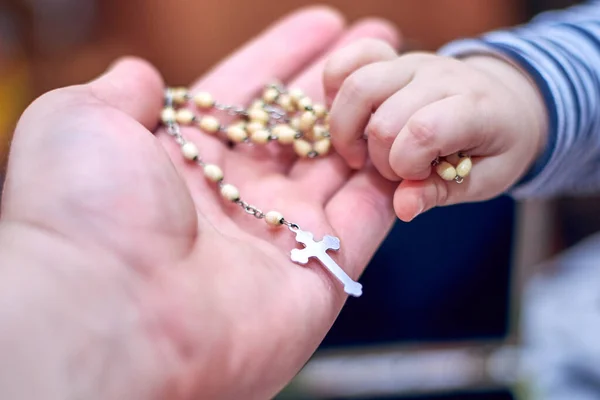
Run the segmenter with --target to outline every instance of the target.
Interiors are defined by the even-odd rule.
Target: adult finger
[[[395,219],[392,204],[392,197],[396,184],[387,180],[380,175],[374,167],[369,166],[355,173],[348,181],[328,202],[325,209],[328,219],[334,230],[340,237],[344,254],[344,259],[348,269],[348,273],[355,277],[359,276],[391,228]]]
[[[162,78],[156,69],[146,61],[131,57],[126,57],[117,61],[101,76],[83,86],[92,100],[97,100],[111,107],[118,109],[136,120],[149,129],[153,129],[156,125],[162,104],[164,86]]]

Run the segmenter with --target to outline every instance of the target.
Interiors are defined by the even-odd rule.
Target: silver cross
[[[348,294],[358,298],[362,293],[362,285],[352,280],[336,262],[327,254],[327,250],[338,250],[340,247],[340,240],[336,237],[327,235],[319,242],[315,241],[312,233],[297,229],[292,230],[296,233],[296,241],[305,245],[304,249],[292,249],[291,256],[292,261],[302,264],[306,264],[310,257],[315,257],[341,282],[344,286],[344,291]]]

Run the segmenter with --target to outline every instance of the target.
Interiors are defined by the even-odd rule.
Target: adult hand
[[[275,232],[231,203],[226,205],[198,167],[185,162],[178,147],[162,128],[153,134],[161,110],[164,85],[157,71],[141,60],[127,59],[116,63],[107,73],[90,83],[49,92],[33,103],[23,115],[14,136],[7,174],[0,231],[4,267],[0,271],[0,312],[2,359],[0,363],[0,398],[177,399],[199,398],[264,399],[274,395],[294,376],[318,346],[347,299],[339,284],[318,264],[298,265],[290,262],[289,251],[297,246],[293,234],[284,228]],[[371,169],[353,173],[336,154],[323,159],[295,161],[289,153],[247,148],[229,149],[221,142],[192,128],[183,130],[183,136],[197,144],[205,161],[222,165],[227,181],[239,187],[245,200],[265,210],[275,209],[317,236],[333,233],[341,238],[341,250],[337,260],[354,279],[358,277],[385,236],[394,219],[391,202],[393,187]],[[192,89],[210,91],[220,102],[245,104],[272,78],[300,88],[316,100],[323,100],[321,78],[325,53],[357,39],[371,36],[398,45],[395,31],[382,21],[366,20],[345,29],[341,17],[328,9],[313,8],[285,17],[194,84]]]

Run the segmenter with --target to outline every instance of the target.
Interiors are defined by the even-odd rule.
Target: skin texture
[[[326,97],[332,104],[330,123],[333,145],[350,167],[361,169],[368,158],[383,176],[399,183],[394,196],[394,206],[397,217],[408,222],[423,212],[437,206],[485,200],[498,196],[514,185],[527,170],[544,147],[547,128],[547,118],[543,101],[536,87],[526,75],[506,61],[486,56],[476,56],[459,60],[426,53],[411,53],[399,56],[392,47],[381,41],[370,39],[357,42],[334,53],[327,63],[325,74]],[[463,151],[472,156],[474,165],[471,173],[462,184],[444,181],[436,175],[430,163],[439,156],[447,156]]]
[[[196,399],[269,399],[286,384],[310,357],[332,324],[346,299],[341,287],[314,261],[303,267],[289,261],[289,251],[297,245],[288,229],[274,230],[244,213],[238,206],[225,204],[199,169],[182,158],[177,145],[156,123],[162,104],[163,83],[157,71],[139,59],[122,59],[94,82],[53,91],[39,98],[26,110],[17,127],[11,149],[0,223],[0,326],[6,327],[0,331],[0,398],[93,399]],[[288,150],[251,148],[229,149],[213,137],[191,128],[182,130],[185,137],[197,144],[205,161],[222,165],[227,181],[238,186],[244,199],[266,211],[274,208],[319,238],[328,233],[341,237],[341,251],[334,258],[356,280],[394,222],[391,198],[394,188],[372,168],[353,173],[336,154],[326,159],[296,161]],[[399,36],[386,22],[367,19],[347,28],[339,14],[325,8],[309,8],[282,19],[192,85],[197,90],[208,90],[221,102],[246,103],[274,78],[301,88],[316,100],[324,101],[322,75],[326,56],[334,49],[362,38],[375,38],[397,47]]]

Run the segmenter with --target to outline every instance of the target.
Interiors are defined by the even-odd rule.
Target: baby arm
[[[333,101],[330,119],[333,142],[337,150],[352,167],[360,168],[368,156],[385,178],[401,180],[393,201],[398,216],[406,222],[425,210],[436,206],[487,199],[509,191],[516,196],[552,195],[564,191],[600,188],[600,173],[591,174],[598,168],[600,160],[600,30],[600,2],[593,2],[586,5],[540,16],[528,25],[509,31],[491,33],[480,39],[457,41],[445,47],[437,54],[416,53],[399,56],[383,45],[365,42],[345,48],[330,58],[325,77],[326,92]],[[462,184],[445,181],[432,172],[431,162],[438,156],[450,156],[464,151],[473,157],[474,166],[470,175]]]

